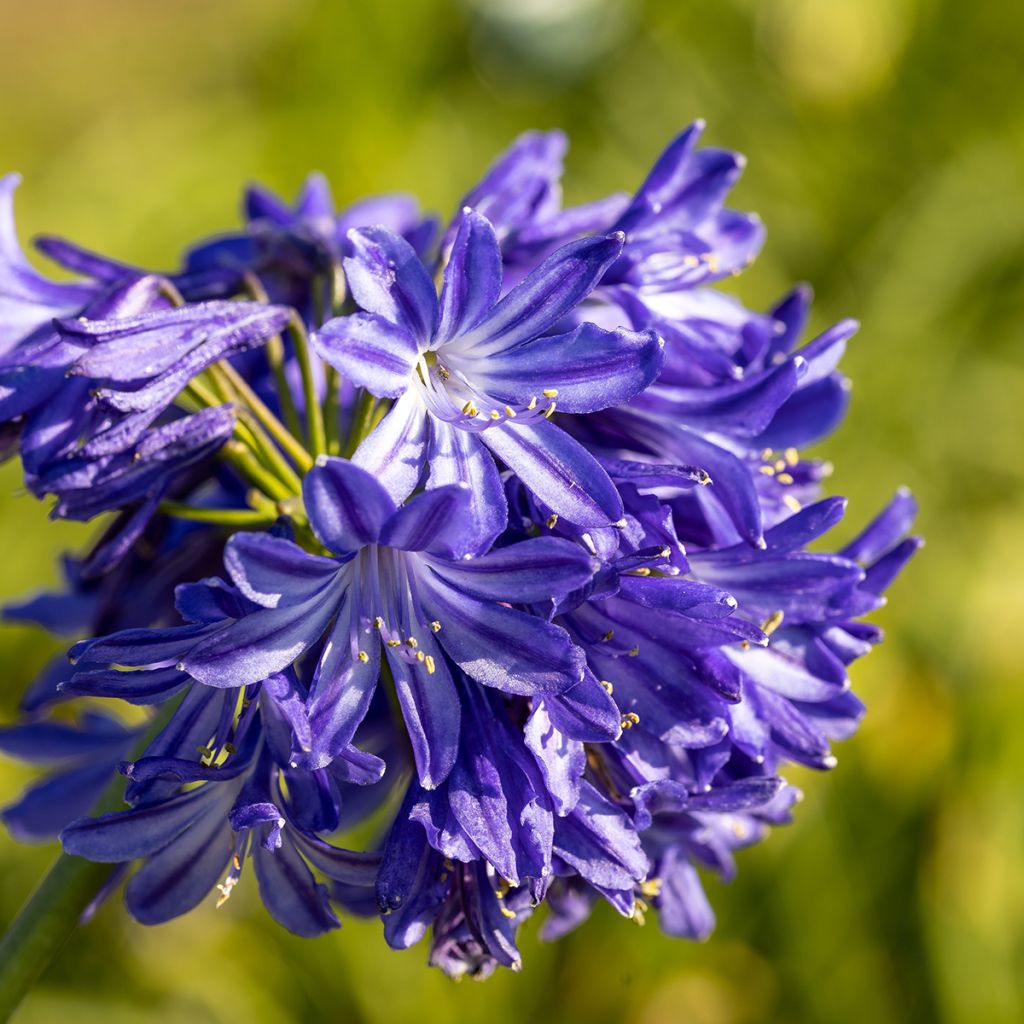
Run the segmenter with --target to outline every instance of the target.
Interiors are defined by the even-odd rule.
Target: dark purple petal
[[[321,456],[303,480],[303,497],[311,524],[319,539],[331,550],[340,555],[349,554],[377,541],[384,525],[394,512],[395,502],[373,475],[354,463],[340,458]]]
[[[503,352],[546,332],[586,297],[621,251],[623,240],[621,233],[604,237],[598,236],[569,243],[553,254],[494,306],[490,313],[466,335],[452,342],[453,351],[480,358]]]
[[[481,683],[512,693],[527,695],[563,692],[581,680],[584,666],[583,652],[574,646],[565,631],[534,616],[467,596],[437,577],[429,578],[423,573],[419,596],[423,607],[431,618],[442,624],[437,637],[442,647],[465,672]]]
[[[464,594],[481,599],[509,603],[529,603],[553,600],[571,592],[589,582],[598,567],[597,560],[590,557],[580,546],[559,538],[539,537],[495,550],[486,555],[457,561],[430,559],[429,563],[435,573]]]
[[[671,936],[703,941],[711,935],[715,925],[715,917],[695,869],[686,858],[684,853],[676,848],[670,848],[663,857],[659,865],[659,874],[662,884],[655,904],[659,913],[659,922],[663,930]]]
[[[487,429],[480,436],[483,441],[522,481],[535,496],[559,515],[582,527],[605,527],[622,519],[622,503],[618,491],[596,459],[577,441],[555,425],[544,419],[528,424],[505,424]]]
[[[429,275],[413,248],[402,238],[378,226],[349,230],[347,237],[354,254],[343,262],[350,292],[361,308],[405,329],[420,345],[432,337],[437,325],[437,296]]]
[[[360,610],[349,600],[341,611],[325,646],[316,670],[310,692],[309,702],[312,742],[310,768],[321,767],[339,754],[348,746],[367,713],[380,673],[380,641],[377,635],[359,627]]]
[[[405,327],[394,323],[383,316],[366,313],[357,313],[329,320],[311,335],[311,345],[319,356],[359,387],[363,387],[378,397],[397,397],[406,391],[411,381],[419,354],[417,339]]]
[[[327,887],[317,882],[305,861],[293,844],[286,839],[276,850],[268,851],[260,844],[254,844],[252,857],[261,897],[266,908],[277,922],[294,934],[305,937],[314,937],[341,926],[330,905]]]
[[[262,609],[221,630],[192,649],[182,661],[183,667],[192,677],[209,686],[231,688],[255,683],[286,668],[319,639],[335,614],[343,597],[346,580],[316,591],[304,600],[283,608]]]
[[[578,800],[581,781],[586,764],[586,753],[582,743],[569,738],[559,731],[548,716],[546,702],[542,700],[534,710],[527,722],[525,729],[525,742],[536,757],[557,814],[564,816],[574,808]]]
[[[129,881],[125,891],[125,901],[131,915],[143,924],[160,924],[183,914],[197,906],[216,884],[227,869],[233,849],[232,837],[223,810],[218,806],[216,811],[208,813],[187,829],[169,846],[149,858],[143,866]]]
[[[446,780],[455,761],[461,726],[461,705],[445,658],[432,635],[421,633],[420,648],[425,655],[432,657],[433,671],[427,669],[424,662],[410,662],[388,649],[388,662],[414,756],[419,782],[426,789],[434,789]]]
[[[170,844],[202,818],[211,816],[210,812],[219,810],[219,804],[209,787],[202,787],[159,803],[91,818],[84,818],[72,823],[60,835],[65,852],[98,862],[113,863],[149,856]]]
[[[632,891],[634,884],[645,878],[649,869],[649,862],[641,846],[640,840],[625,814],[605,798],[588,781],[581,784],[580,798],[572,813],[555,821],[554,852],[590,883],[603,889]]]
[[[589,413],[628,401],[657,379],[663,360],[663,341],[652,331],[638,332],[622,330],[608,331],[589,323],[584,323],[568,334],[544,337],[481,359],[464,358],[460,363],[473,380],[490,395],[502,402],[526,404],[548,391],[557,391],[557,408],[567,413]]]
[[[502,277],[502,257],[494,229],[486,218],[473,211],[464,211],[444,272],[440,304],[440,321],[437,338],[442,343],[470,330],[489,312],[500,294]]]
[[[309,554],[293,542],[266,534],[240,533],[231,537],[225,546],[224,557],[225,567],[236,587],[251,601],[265,608],[283,607],[307,598],[311,592],[329,584],[339,572],[339,564],[335,559]]]
[[[898,543],[910,530],[917,513],[917,504],[908,488],[900,488],[894,497],[874,520],[852,541],[845,546],[840,553],[846,558],[863,563],[871,563],[879,558]]]
[[[418,495],[394,513],[382,526],[379,544],[410,552],[428,551],[444,558],[456,558],[465,553],[467,544],[465,524],[468,520],[471,492],[468,484],[460,482],[428,490]]]

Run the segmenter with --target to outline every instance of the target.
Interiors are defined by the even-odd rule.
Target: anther
[[[799,460],[799,454],[796,448],[790,447],[784,451],[784,459],[789,466],[795,466]]]
[[[614,635],[614,629],[609,629],[601,638],[603,642],[611,641]]]
[[[792,475],[787,472],[782,472],[777,474],[776,479],[781,485],[790,485],[794,483],[794,479]]]
[[[546,521],[546,525],[548,529],[554,529],[557,524],[559,518],[557,514],[553,514],[548,517]]]
[[[628,656],[632,657],[636,657],[639,653],[640,650],[639,645],[634,645],[628,652]]]
[[[613,685],[610,681],[606,680],[602,680],[599,682],[609,695],[613,695]]]
[[[423,660],[427,672],[432,675],[435,671],[435,663],[434,658],[430,655],[426,655]]]
[[[532,396],[526,408],[528,411],[532,411],[537,406],[537,400],[536,396]]]
[[[555,398],[559,395],[558,389],[550,388],[542,391],[543,396],[547,398]]]
[[[373,623],[375,629],[381,630],[384,626],[384,619],[380,616],[375,616]]]
[[[396,648],[400,646],[400,641],[396,639],[389,639],[386,641],[386,645],[391,648]]]
[[[500,911],[504,917],[511,920],[515,920],[516,914],[508,908],[504,906],[499,906]]]
[[[435,633],[439,632],[441,629],[441,624],[439,620],[435,620],[430,623],[431,630]]]
[[[491,420],[496,421],[500,419],[501,417],[500,413],[496,410],[492,410],[490,413]]]
[[[507,405],[504,408],[506,415],[510,418],[516,418],[516,413],[511,406]]]
[[[775,468],[770,465],[761,465],[759,468],[759,472],[765,475],[770,477],[775,475]]]
[[[799,501],[791,494],[786,493],[783,497],[783,502],[789,510],[795,513],[800,512],[802,507]]]
[[[367,652],[360,650],[357,656],[359,661],[364,664],[368,663],[369,659],[369,656]]]
[[[556,409],[556,402],[552,401],[548,408],[542,413],[545,418],[550,420],[554,413]]]
[[[782,623],[784,616],[783,610],[778,610],[769,615],[760,628],[766,635],[771,635]]]
[[[406,639],[406,643],[411,649],[415,649],[418,647],[418,643],[415,637],[411,636]]]

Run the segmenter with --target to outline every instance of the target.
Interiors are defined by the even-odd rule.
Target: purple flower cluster
[[[142,923],[166,922],[212,896],[220,906],[245,874],[254,874],[269,914],[299,936],[339,927],[337,909],[381,915],[387,943],[405,949],[430,932],[430,961],[452,976],[519,967],[518,926],[545,902],[544,937],[557,938],[581,922],[599,898],[640,923],[652,911],[667,934],[702,939],[715,925],[699,872],[732,876],[735,852],[787,820],[797,793],[779,774],[786,762],[832,768],[831,743],[854,732],[864,708],[850,690],[848,666],[880,639],[864,618],[920,542],[908,536],[915,504],[902,490],[858,537],[835,552],[817,543],[843,517],[845,501],[819,494],[828,465],[800,454],[842,420],[849,388],[836,367],[856,324],[845,321],[804,342],[810,293],[799,287],[766,313],[750,311],[714,286],[752,262],[765,237],[760,220],[723,205],[744,163],[728,151],[698,147],[697,124],[672,141],[636,192],[565,209],[559,195],[565,140],[559,132],[524,134],[466,195],[449,225],[423,216],[408,196],[377,197],[338,212],[321,177],[311,176],[293,208],[258,188],[246,195],[244,229],[196,245],[174,274],[139,270],[51,237],[38,245],[81,280],[53,284],[27,264],[13,231],[13,176],[0,180],[0,434],[6,454],[19,453],[29,490],[54,497],[53,515],[83,520],[114,513],[93,550],[66,563],[67,588],[5,612],[81,639],[27,691],[22,721],[0,730],[0,750],[52,767],[3,816],[19,839],[60,836],[66,853],[120,866],[129,912]],[[346,848],[355,825],[376,832],[367,849]]]

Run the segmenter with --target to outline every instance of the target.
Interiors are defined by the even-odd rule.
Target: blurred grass
[[[147,4],[0,0],[5,55],[0,67],[0,170],[19,169],[27,179],[18,199],[22,233],[53,230],[128,260],[169,267],[191,237],[235,224],[239,187],[254,178],[291,195],[311,167],[327,172],[342,203],[369,191],[408,189],[445,214],[495,153],[523,128],[562,126],[570,133],[569,199],[634,186],[668,137],[697,115],[708,119],[708,142],[746,151],[751,163],[733,205],[760,212],[770,228],[766,252],[736,287],[750,305],[766,305],[797,279],[815,284],[815,327],[854,314],[865,324],[844,365],[856,383],[849,421],[822,449],[835,463],[834,489],[851,497],[850,518],[863,521],[902,482],[919,494],[927,545],[878,617],[892,638],[854,674],[871,714],[828,779],[799,776],[808,793],[795,824],[740,858],[740,878],[728,888],[708,882],[721,924],[708,945],[683,945],[604,913],[567,941],[547,948],[526,937],[524,974],[459,987],[423,967],[424,950],[388,953],[375,923],[348,922],[341,933],[308,943],[272,927],[247,884],[220,913],[209,906],[156,931],[130,923],[116,900],[76,937],[24,1006],[21,1021],[137,1021],[507,1021],[533,1018],[599,1022],[745,1024],[759,1021],[996,1024],[1024,1020],[1024,744],[1024,691],[1016,633],[1024,619],[1024,20],[1011,4],[962,5],[951,0],[648,0],[408,0],[385,3],[272,0]],[[19,495],[17,470],[0,470],[4,599],[54,579],[53,554],[90,530],[46,522],[44,509]],[[9,920],[52,854],[1,838],[0,917]],[[53,648],[28,629],[0,631],[5,711]],[[0,800],[14,795],[26,774],[10,764],[0,769]]]

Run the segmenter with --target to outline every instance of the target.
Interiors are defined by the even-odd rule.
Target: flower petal
[[[343,261],[349,290],[361,308],[403,328],[420,344],[433,337],[437,322],[437,296],[429,275],[413,248],[401,237],[381,227],[351,229],[347,235],[353,255]]]
[[[445,268],[440,303],[440,325],[438,329],[438,341],[444,342],[470,330],[490,311],[500,294],[502,275],[502,257],[494,229],[486,218],[471,210],[464,213]]]
[[[548,390],[557,390],[557,408],[567,413],[589,413],[628,401],[657,379],[663,360],[663,341],[652,331],[637,332],[624,330],[607,331],[585,322],[570,333],[541,338],[481,359],[479,373],[471,369],[476,361],[471,355],[460,363],[482,389],[502,402],[524,404]]]
[[[494,355],[543,334],[581,302],[597,284],[606,270],[618,256],[622,248],[623,235],[597,236],[569,243],[558,250],[495,305],[489,314],[468,333],[451,343],[455,352],[480,357]]]
[[[437,636],[442,647],[465,672],[478,681],[510,693],[530,695],[565,691],[581,680],[584,668],[584,653],[574,646],[565,631],[537,617],[495,604],[480,601],[462,593],[432,573],[423,573],[419,578],[423,585],[419,588],[422,607],[442,627]]]
[[[373,475],[397,504],[403,501],[417,488],[426,460],[430,421],[426,408],[416,389],[408,389],[394,404],[381,421],[359,445],[352,457],[352,462]]]
[[[397,397],[407,390],[419,353],[416,339],[405,327],[394,323],[382,316],[368,313],[356,313],[327,321],[311,335],[310,342],[317,354],[358,386],[365,388],[377,397]]]
[[[327,548],[340,555],[354,552],[366,545],[376,542],[385,523],[395,511],[395,502],[374,476],[353,462],[341,458],[321,456],[307,474],[303,482],[303,499],[314,531]]]
[[[481,433],[481,439],[523,482],[532,493],[559,515],[582,527],[604,527],[622,520],[622,499],[607,474],[594,457],[576,440],[548,420],[538,420],[533,423],[490,427]]]

